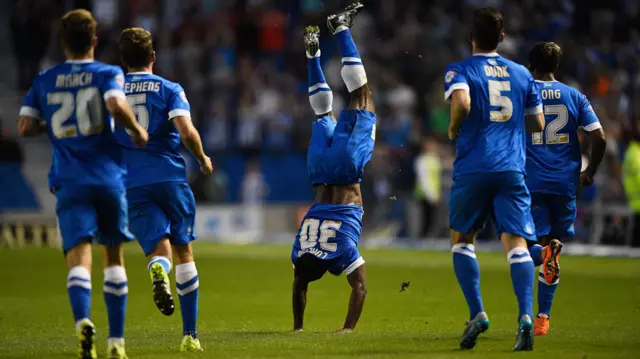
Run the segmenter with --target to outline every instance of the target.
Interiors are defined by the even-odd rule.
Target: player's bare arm
[[[31,137],[40,135],[46,133],[46,125],[40,120],[32,117],[24,116],[20,116],[18,123],[18,132],[20,136],[25,137]]]
[[[545,127],[545,118],[543,112],[533,115],[529,115],[525,117],[525,128],[528,133],[534,133],[543,131]]]
[[[201,171],[205,174],[211,174],[213,170],[211,159],[205,154],[199,132],[194,126],[190,118],[186,116],[178,116],[173,118],[173,121],[180,135],[181,141],[185,146],[197,159],[201,166]]]
[[[128,129],[131,133],[133,142],[139,147],[143,147],[148,141],[148,132],[136,121],[135,116],[127,102],[126,98],[122,97],[113,96],[106,101],[107,110],[111,113],[117,123]]]
[[[349,332],[354,329],[361,315],[364,305],[366,294],[367,294],[364,265],[362,265],[348,275],[347,279],[352,289],[349,304],[348,311],[343,328],[338,332]]]
[[[604,131],[601,127],[595,130],[587,132],[587,134],[590,140],[591,148],[588,165],[586,169],[580,174],[580,179],[581,185],[586,187],[592,185],[594,181],[593,177],[594,177],[598,167],[600,164],[605,154],[606,146],[606,139]]]
[[[471,99],[468,91],[464,90],[457,90],[452,93],[451,97],[450,116],[450,122],[448,132],[449,139],[453,141],[457,138],[458,132],[464,121],[468,116],[470,112],[471,108]]]

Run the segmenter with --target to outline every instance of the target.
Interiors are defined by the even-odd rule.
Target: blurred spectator
[[[422,150],[416,159],[414,164],[416,176],[415,195],[421,205],[422,219],[422,227],[419,233],[422,238],[427,237],[438,214],[438,206],[441,200],[442,187],[441,182],[442,173],[441,168],[441,162],[438,151],[438,145],[435,139],[427,137],[423,141]]]
[[[631,140],[626,152],[623,167],[623,182],[629,205],[634,215],[633,219],[632,244],[635,247],[640,247],[640,133],[636,129],[633,139]]]
[[[269,189],[264,180],[260,167],[260,163],[256,160],[249,160],[242,185],[242,203],[246,205],[258,205],[263,203],[265,198],[269,194]]]

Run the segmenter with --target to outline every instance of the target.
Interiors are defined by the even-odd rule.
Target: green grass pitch
[[[478,253],[482,274],[481,280],[486,308],[491,320],[491,329],[481,337],[473,351],[457,351],[457,342],[468,314],[463,297],[455,279],[449,253],[378,250],[363,252],[367,265],[369,292],[362,317],[355,332],[347,335],[333,334],[334,330],[340,328],[345,317],[349,289],[345,279],[328,276],[310,286],[305,333],[293,333],[290,304],[292,273],[288,247],[265,245],[238,246],[201,243],[196,244],[195,251],[200,277],[200,302],[199,335],[205,349],[205,353],[181,354],[178,350],[182,334],[178,307],[172,318],[161,315],[151,300],[149,279],[146,270],[146,261],[135,244],[127,245],[126,262],[129,281],[129,302],[126,332],[127,350],[130,358],[312,358],[505,358],[510,357],[578,359],[607,358],[640,358],[640,260],[563,257],[563,275],[554,306],[550,337],[536,338],[534,353],[511,353],[516,324],[516,306],[506,260],[502,254]],[[65,287],[66,271],[62,255],[57,249],[0,249],[0,358],[73,358],[76,346],[72,318]],[[102,296],[102,274],[99,257],[95,256],[92,315],[98,331],[99,356],[103,357],[106,349],[106,314]],[[412,281],[409,290],[400,293],[401,281]]]

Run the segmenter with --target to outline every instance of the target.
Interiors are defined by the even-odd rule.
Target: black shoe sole
[[[95,328],[87,325],[82,329],[82,333],[84,338],[80,343],[82,350],[82,359],[92,359],[91,351],[94,346],[96,331],[95,333]]]
[[[156,305],[162,314],[168,316],[172,315],[175,309],[174,301],[170,290],[167,286],[166,282],[162,281],[153,283],[153,298]]]

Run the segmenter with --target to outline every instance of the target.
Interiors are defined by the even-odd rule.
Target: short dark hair
[[[539,42],[534,45],[529,54],[530,71],[536,71],[540,73],[551,73],[555,72],[559,65],[562,54],[562,50],[560,46],[553,42]]]
[[[61,19],[60,38],[65,48],[74,55],[82,55],[91,49],[96,33],[97,23],[94,17],[89,11],[82,9],[78,9],[67,12]]]
[[[504,22],[503,15],[498,11],[490,7],[482,8],[475,11],[473,29],[472,35],[477,47],[484,50],[489,50],[496,49],[500,41],[501,34],[503,33],[504,27]]]
[[[119,40],[119,46],[121,54],[121,59],[126,68],[139,68],[148,66],[152,61],[153,51],[153,45],[152,34],[147,30],[140,28],[129,28],[122,31]]]

